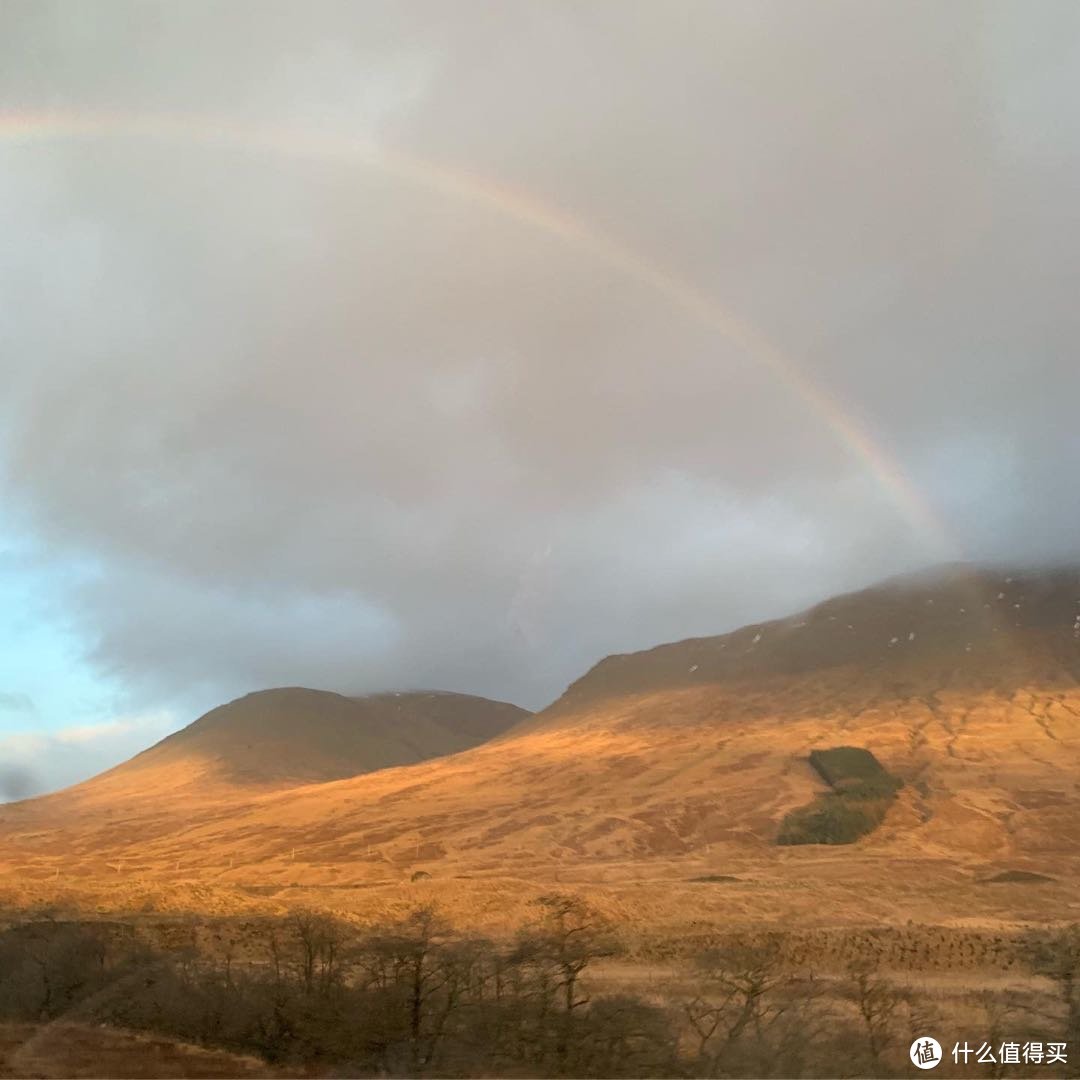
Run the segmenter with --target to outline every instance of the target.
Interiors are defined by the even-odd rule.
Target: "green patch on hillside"
[[[878,794],[893,793],[903,784],[885,770],[870,751],[860,747],[842,746],[829,749],[812,751],[809,756],[809,762],[829,785],[837,792],[857,790]]]
[[[814,750],[809,756],[810,763],[832,790],[817,797],[812,803],[789,812],[781,822],[776,841],[779,845],[820,844],[848,844],[869,833],[881,823],[903,782],[885,770],[870,751],[863,748],[844,746],[823,750]]]

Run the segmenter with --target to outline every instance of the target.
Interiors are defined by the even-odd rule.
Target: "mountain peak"
[[[873,586],[831,598],[789,617],[748,625],[722,635],[688,639],[633,653],[608,656],[570,687],[555,707],[575,707],[590,699],[773,675],[792,675],[851,666],[865,672],[878,671],[910,674],[921,668],[947,669],[955,676],[967,676],[981,684],[987,677],[1007,681],[1013,668],[1039,667],[1041,676],[1076,681],[1080,676],[1080,567],[1060,567],[1037,570],[974,566],[955,563],[890,578]]]
[[[436,691],[383,693],[357,697],[292,685],[251,692],[214,709],[113,770],[80,786],[84,789],[130,787],[148,792],[195,782],[204,787],[218,785],[263,788],[330,781],[459,752],[502,733],[531,714],[517,706],[470,695]]]

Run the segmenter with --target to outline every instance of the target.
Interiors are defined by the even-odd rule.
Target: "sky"
[[[420,687],[470,691],[540,709],[602,656],[781,616],[836,592],[944,560],[1040,562],[1080,559],[1078,281],[1080,277],[1080,7],[1073,3],[520,1],[505,3],[0,2],[0,800],[58,788],[118,762],[216,704],[257,688],[300,684],[351,693]]]

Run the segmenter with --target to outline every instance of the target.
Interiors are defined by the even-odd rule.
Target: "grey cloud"
[[[421,684],[498,694],[538,707],[603,653],[730,627],[940,556],[807,401],[676,297],[684,281],[751,323],[880,441],[963,555],[1037,560],[1076,554],[1080,509],[1062,490],[1077,463],[1076,258],[1078,12],[1073,4],[780,4],[97,5],[93,19],[64,4],[8,5],[0,50],[0,94],[16,108],[188,114],[373,138],[414,157],[476,174],[487,196],[462,198],[439,186],[437,164],[402,175],[348,162],[162,139],[115,138],[3,145],[1,284],[17,301],[3,314],[5,482],[49,552],[94,560],[98,575],[68,598],[95,660],[147,704],[296,681],[349,690]],[[522,192],[642,255],[621,269],[585,244],[514,215]]]
[[[38,782],[33,774],[28,768],[0,766],[0,801],[16,800],[28,797],[38,789]]]
[[[78,782],[133,755],[178,727],[177,718],[168,711],[138,715],[120,715],[108,720],[50,730],[20,731],[0,733],[0,802],[31,797]]]

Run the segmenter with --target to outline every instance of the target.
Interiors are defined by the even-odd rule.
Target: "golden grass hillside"
[[[140,769],[122,768],[89,799],[79,791],[0,808],[0,869],[11,900],[42,902],[61,894],[105,907],[180,907],[222,906],[315,904],[361,915],[433,899],[456,921],[481,926],[502,924],[552,882],[584,892],[613,916],[646,932],[689,934],[722,924],[784,921],[806,927],[919,923],[1004,928],[1080,917],[1080,575],[1071,570],[1037,575],[952,569],[931,578],[898,581],[828,602],[796,617],[603,661],[551,707],[492,741],[446,757],[327,782],[201,793],[191,777],[181,793],[148,798]],[[843,745],[864,747],[905,784],[880,827],[853,845],[780,847],[774,841],[782,817],[826,789],[807,759],[812,750]]]
[[[240,792],[264,791],[354,776],[461,751],[493,738],[532,715],[520,707],[475,696],[441,691],[394,692],[354,697],[296,686],[254,692],[214,709],[118,767],[56,795],[32,801],[36,812],[82,812],[91,807],[131,805],[136,801],[194,797],[230,800],[243,797]]]

